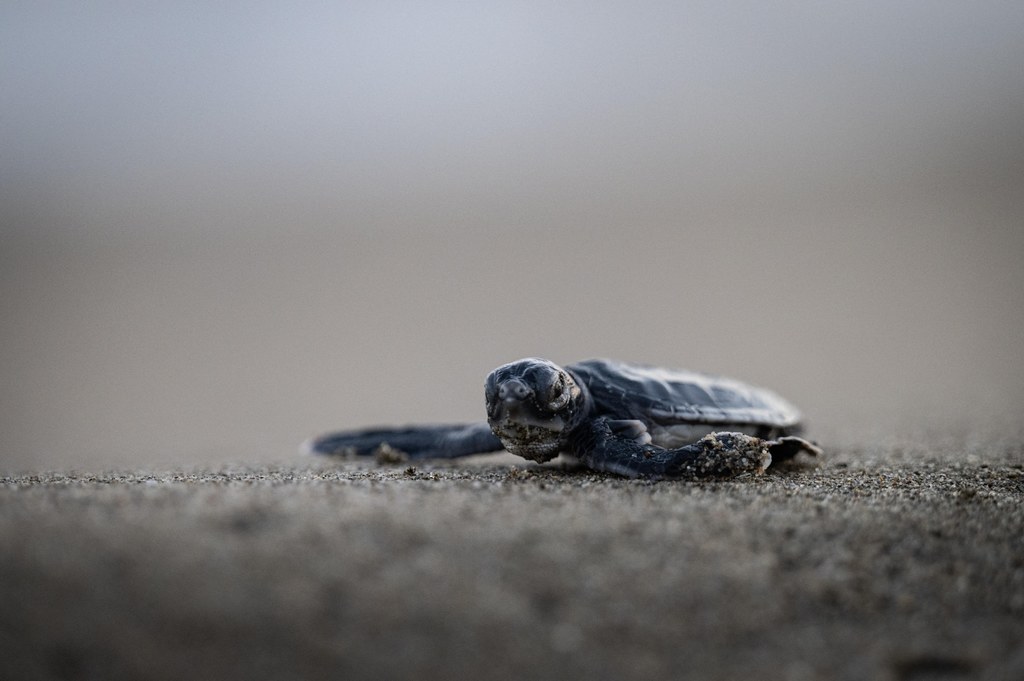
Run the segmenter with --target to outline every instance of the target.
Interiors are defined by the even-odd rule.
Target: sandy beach
[[[184,471],[10,475],[0,479],[0,639],[6,679],[339,678],[496,679],[526,678],[667,679],[1024,679],[1024,457],[1018,444],[977,451],[834,450],[818,463],[800,462],[758,477],[711,483],[634,481],[551,465],[527,465],[510,455],[384,467],[370,462],[304,458],[292,465]]]

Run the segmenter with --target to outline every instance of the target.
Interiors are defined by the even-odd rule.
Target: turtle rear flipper
[[[502,450],[501,442],[491,431],[487,423],[429,426],[413,426],[397,428],[379,428],[331,433],[311,439],[302,447],[306,452],[320,455],[376,456],[385,451],[391,456],[406,456],[411,459],[454,458]]]
[[[804,452],[812,456],[818,456],[822,454],[823,450],[813,443],[799,437],[793,436],[786,436],[771,440],[766,443],[773,462],[780,462],[789,460]]]

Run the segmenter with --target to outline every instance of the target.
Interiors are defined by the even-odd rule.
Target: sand
[[[564,467],[527,465],[511,456],[384,467],[368,462],[298,458],[284,465],[187,471],[73,472],[0,477],[0,645],[3,679],[224,679],[403,678],[426,679],[1006,679],[1024,679],[1024,455],[1018,443],[971,451],[935,448],[830,451],[822,461],[774,469],[764,476],[710,483],[633,481]]]

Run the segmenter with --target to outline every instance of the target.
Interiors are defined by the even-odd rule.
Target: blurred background
[[[773,388],[804,408],[817,440],[844,445],[915,433],[965,433],[1020,426],[1024,397],[1024,4],[1000,2],[721,3],[717,2],[373,2],[216,3],[5,2],[0,20],[0,470],[294,460],[299,442],[318,431],[374,424],[482,419],[482,380],[493,366],[532,354],[564,363],[599,355],[721,373]]]

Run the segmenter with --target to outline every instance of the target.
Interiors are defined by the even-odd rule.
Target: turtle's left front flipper
[[[694,443],[675,449],[666,449],[642,442],[633,437],[623,437],[614,432],[606,419],[596,419],[578,429],[571,443],[572,453],[591,469],[632,477],[691,479],[724,479],[746,474],[760,474],[771,464],[771,449],[779,441],[769,441],[740,433],[726,432],[711,433]],[[796,443],[787,440],[786,447],[795,447]]]
[[[502,444],[492,432],[486,422],[460,425],[433,425],[396,428],[381,428],[333,433],[313,438],[303,445],[303,449],[309,453],[331,455],[378,456],[383,452],[407,456],[412,459],[443,458],[453,458],[502,450]]]

